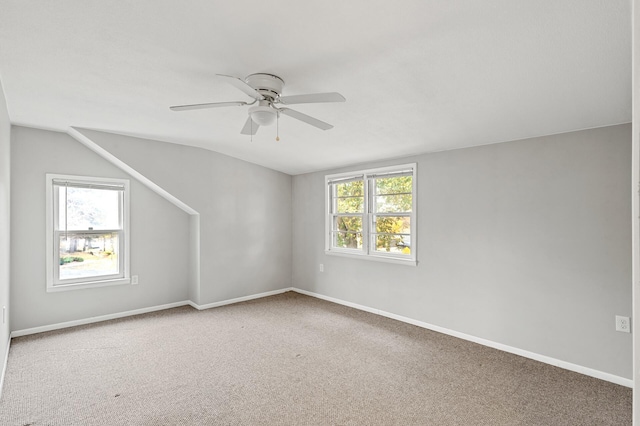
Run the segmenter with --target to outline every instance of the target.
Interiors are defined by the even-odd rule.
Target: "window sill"
[[[118,279],[114,279],[98,281],[92,281],[76,283],[68,284],[60,284],[52,285],[48,283],[47,286],[47,292],[54,292],[76,290],[109,286],[131,284],[131,278],[120,278]]]
[[[335,256],[372,261],[387,263],[390,263],[408,266],[417,266],[418,261],[410,259],[405,259],[387,256],[360,254],[356,254],[336,251],[330,250],[325,250],[325,254]]]

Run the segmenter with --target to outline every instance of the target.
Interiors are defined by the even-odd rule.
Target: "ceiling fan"
[[[248,111],[249,116],[240,134],[255,135],[259,127],[272,124],[282,114],[292,117],[323,130],[332,129],[332,125],[302,113],[285,107],[278,107],[278,105],[287,105],[309,103],[342,102],[346,100],[341,94],[335,92],[286,96],[281,96],[282,91],[285,84],[283,79],[273,74],[261,73],[248,75],[244,80],[237,77],[219,74],[215,76],[225,81],[254,99],[253,102],[236,101],[174,106],[169,107],[173,111],[179,111],[234,106],[256,105],[250,107]]]

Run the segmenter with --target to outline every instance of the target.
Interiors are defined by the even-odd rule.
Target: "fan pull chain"
[[[279,111],[276,115],[277,131],[277,135],[275,140],[278,141],[280,140],[279,135]]]

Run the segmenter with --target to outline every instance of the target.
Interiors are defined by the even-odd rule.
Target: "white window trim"
[[[363,170],[358,170],[328,175],[325,176],[325,254],[360,259],[414,266],[417,265],[417,169],[417,163],[404,164]],[[369,250],[371,237],[370,230],[374,214],[371,212],[370,203],[369,175],[395,172],[409,169],[413,170],[412,189],[412,210],[410,215],[411,225],[411,255],[407,256],[390,253],[377,252]],[[353,249],[332,247],[331,232],[332,228],[331,196],[329,182],[337,179],[357,176],[362,174],[364,183],[365,202],[362,227],[363,239],[363,249]]]
[[[130,214],[130,185],[129,180],[123,179],[94,177],[71,175],[53,174],[47,173],[46,178],[46,234],[45,238],[46,258],[46,292],[52,292],[73,290],[108,286],[130,284],[130,238],[129,234]],[[124,237],[122,242],[123,268],[123,278],[106,277],[105,279],[94,278],[90,277],[83,281],[77,281],[66,283],[58,283],[56,279],[59,262],[56,254],[59,249],[55,243],[55,229],[54,220],[56,216],[54,209],[54,180],[66,180],[85,183],[116,184],[124,186],[122,212],[123,225],[122,230]]]

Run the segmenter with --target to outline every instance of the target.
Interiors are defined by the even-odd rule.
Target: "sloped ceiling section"
[[[206,148],[292,174],[296,174],[379,159],[498,142],[628,122],[631,118],[631,1],[627,0],[551,0],[529,1],[497,0],[410,0],[399,2],[372,0],[305,2],[290,0],[185,1],[145,0],[130,2],[95,0],[0,0],[0,76],[4,84],[10,117],[15,124],[65,131],[70,125]],[[347,97],[347,103],[294,106],[300,111],[336,126],[325,132],[288,117],[281,117],[278,128],[280,141],[276,141],[276,126],[261,128],[253,138],[239,134],[247,115],[247,106],[172,113],[170,105],[251,99],[213,76],[217,73],[242,77],[255,72],[275,73],[285,80],[284,95],[336,91]]]

